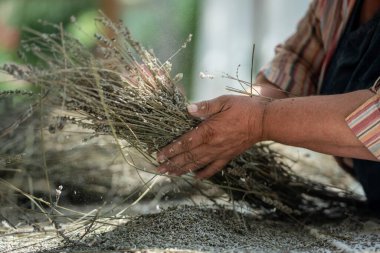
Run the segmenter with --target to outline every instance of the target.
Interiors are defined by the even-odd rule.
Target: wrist
[[[268,121],[268,117],[271,112],[272,108],[271,110],[273,100],[269,100],[265,102],[264,101],[263,106],[261,120],[261,134],[260,141],[266,141],[270,140],[269,130],[268,128],[269,124]]]

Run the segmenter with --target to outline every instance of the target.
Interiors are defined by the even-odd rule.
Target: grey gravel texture
[[[5,236],[0,237],[0,252],[42,252],[46,253],[67,252],[92,252],[96,253],[107,252],[364,252],[380,252],[380,221],[375,218],[351,216],[341,220],[329,220],[319,221],[315,220],[302,222],[289,219],[285,220],[261,219],[254,215],[248,214],[242,214],[231,210],[194,206],[179,206],[166,209],[159,213],[142,215],[133,218],[121,225],[110,231],[96,233],[82,241],[80,245],[66,245],[56,237],[47,241],[47,236],[30,240],[13,238]],[[12,251],[19,246],[33,242],[34,246]],[[39,239],[41,243],[35,244]]]

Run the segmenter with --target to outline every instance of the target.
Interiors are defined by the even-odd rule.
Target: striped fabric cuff
[[[346,118],[346,122],[353,132],[358,138],[369,150],[376,158],[380,159],[380,95],[375,95],[368,100],[353,112]]]

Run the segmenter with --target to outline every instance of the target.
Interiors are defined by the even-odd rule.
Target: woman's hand
[[[157,170],[161,173],[167,173],[177,175],[181,175],[190,172],[195,172],[197,178],[207,178],[213,175],[223,168],[226,164],[236,156],[240,154],[257,142],[263,140],[263,122],[265,110],[268,101],[262,98],[243,96],[222,96],[211,100],[201,102],[188,106],[188,111],[192,116],[200,118],[204,120],[200,125],[182,136],[169,145],[164,148],[158,153],[157,158],[161,164]]]

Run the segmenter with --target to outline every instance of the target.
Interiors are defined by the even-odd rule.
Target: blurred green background
[[[96,41],[92,35],[98,30],[93,19],[98,15],[98,9],[102,11],[113,20],[122,19],[131,31],[133,36],[147,48],[153,49],[157,56],[163,61],[170,57],[182,44],[187,37],[189,33],[196,34],[198,7],[199,1],[195,0],[180,1],[176,0],[164,0],[158,1],[150,0],[36,0],[0,0],[0,65],[9,62],[21,62],[17,55],[17,51],[20,41],[26,39],[28,35],[22,30],[25,26],[39,31],[49,33],[48,27],[42,25],[37,21],[44,20],[57,24],[62,23],[65,30],[74,34],[85,45],[90,49],[94,47]],[[194,49],[194,43],[192,43],[173,60],[173,76],[178,72],[184,73],[183,85],[187,93],[191,95],[192,72]],[[74,24],[69,21],[73,15],[78,21]],[[0,89],[10,89],[9,85],[1,85]],[[81,27],[82,31],[76,27]]]
[[[48,131],[50,124],[55,124],[57,112],[50,111],[51,108],[36,108],[37,112],[19,126],[12,128],[15,123],[35,101],[36,97],[14,96],[1,96],[0,101],[0,178],[5,178],[26,191],[46,199],[49,194],[47,181],[54,187],[60,184],[64,185],[66,195],[65,199],[85,203],[102,200],[107,197],[114,196],[120,189],[125,193],[133,190],[139,182],[135,177],[119,175],[131,174],[122,161],[118,161],[119,165],[114,165],[118,152],[111,140],[103,142],[98,138],[94,142],[82,141],[92,134],[81,129],[65,126],[65,130],[52,134]],[[0,65],[12,62],[24,64],[17,53],[22,41],[30,39],[24,28],[31,28],[42,33],[56,33],[55,29],[41,24],[40,20],[62,25],[67,32],[71,33],[83,43],[89,50],[96,52],[96,40],[93,35],[99,31],[94,19],[99,15],[99,9],[111,19],[117,22],[120,18],[131,31],[134,38],[147,48],[152,49],[161,61],[165,61],[179,49],[190,33],[196,34],[199,1],[195,0],[68,0],[0,0]],[[184,77],[181,83],[187,94],[191,94],[191,88],[193,67],[194,43],[190,43],[187,48],[173,59],[173,74],[182,73]],[[31,89],[30,85],[11,77],[0,71],[0,91],[15,89]],[[50,180],[45,180],[42,158],[46,161]],[[2,162],[19,156],[23,159],[4,166]],[[28,56],[28,63],[38,63],[32,57]],[[27,203],[20,195],[16,203]],[[122,178],[119,185],[114,182]],[[131,178],[131,185],[125,182]],[[42,136],[40,129],[46,130]],[[71,22],[74,16],[76,23]],[[3,199],[0,194],[0,204]],[[111,38],[110,31],[106,31]],[[0,183],[0,192],[3,191]]]

